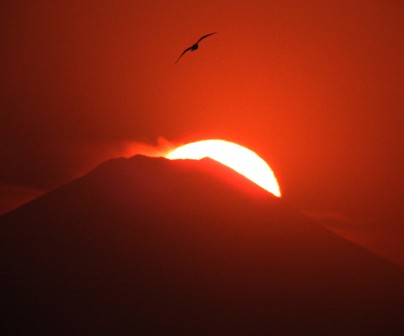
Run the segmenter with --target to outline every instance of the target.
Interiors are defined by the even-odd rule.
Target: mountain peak
[[[137,155],[127,159],[120,158],[105,162],[89,173],[0,218],[0,234],[2,286],[6,291],[2,297],[5,321],[3,334],[13,331],[31,333],[39,331],[43,334],[205,334],[294,334],[298,333],[345,334],[363,334],[382,331],[388,334],[402,323],[397,313],[404,299],[404,274],[402,269],[331,233],[237,173],[213,160],[170,160]]]

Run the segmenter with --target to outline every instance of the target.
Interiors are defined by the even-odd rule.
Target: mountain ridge
[[[77,334],[119,334],[141,333],[150,334],[172,333],[187,334],[266,334],[270,331],[287,335],[302,331],[332,334],[370,334],[374,331],[392,332],[402,325],[399,315],[404,297],[404,273],[402,268],[386,261],[330,232],[230,169],[212,160],[174,160],[137,156],[127,159],[114,159],[100,165],[89,173],[0,218],[0,239],[3,288],[7,288],[3,305],[10,310],[7,329],[40,330],[46,334],[64,331]]]

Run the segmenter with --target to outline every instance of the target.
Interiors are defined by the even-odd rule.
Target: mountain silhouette
[[[127,159],[120,158],[108,161],[87,174],[11,212],[0,217],[0,261],[2,322],[0,331],[2,335],[248,335],[393,335],[403,327],[402,316],[404,301],[404,272],[402,268],[334,234],[308,218],[282,200],[273,196],[230,169],[212,160],[171,160],[138,156]]]

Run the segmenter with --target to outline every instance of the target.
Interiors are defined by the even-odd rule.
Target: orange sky
[[[284,198],[306,211],[330,211],[361,220],[379,220],[386,228],[404,235],[402,201],[403,179],[403,65],[404,53],[402,41],[404,18],[403,1],[169,1],[35,1],[1,2],[0,7],[0,114],[0,176],[2,211],[16,200],[17,191],[25,201],[24,190],[46,191],[90,169],[103,160],[122,154],[128,142],[155,144],[159,136],[175,143],[210,138],[222,138],[250,147],[269,162],[278,177]],[[198,51],[188,54],[175,66],[179,54],[201,36],[214,31],[219,33],[202,42]]]

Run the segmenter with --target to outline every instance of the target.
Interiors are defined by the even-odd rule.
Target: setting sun
[[[169,159],[190,159],[197,160],[208,157],[221,163],[231,168],[274,195],[280,198],[281,194],[277,180],[272,170],[266,162],[254,152],[240,145],[224,140],[204,140],[187,144],[179,147],[168,153],[165,157]]]

